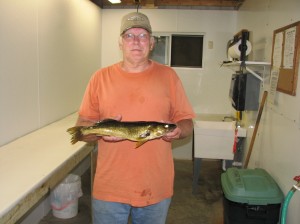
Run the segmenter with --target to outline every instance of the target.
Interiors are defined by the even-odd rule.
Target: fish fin
[[[146,140],[144,141],[137,141],[135,149],[136,148],[137,148],[141,146],[142,145],[148,141]]]
[[[72,138],[71,136],[71,143],[74,144],[78,142],[82,137],[82,135],[81,130],[82,126],[74,126],[76,127],[72,127],[68,129],[67,128],[67,132],[71,134]]]

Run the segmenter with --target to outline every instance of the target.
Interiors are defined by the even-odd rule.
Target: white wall
[[[90,76],[100,65],[107,66],[120,60],[121,56],[118,46],[118,37],[121,17],[132,10],[101,10],[87,0],[26,0],[22,1],[10,0],[1,0],[0,5],[0,104],[1,111],[0,122],[0,146],[23,135],[69,114],[77,110],[79,105],[87,82]],[[228,99],[228,92],[232,70],[225,68],[220,68],[221,61],[226,60],[226,49],[227,41],[242,28],[250,29],[253,48],[253,59],[260,61],[270,61],[271,57],[272,40],[273,30],[300,20],[300,2],[296,0],[246,0],[243,6],[238,12],[232,11],[180,10],[139,10],[149,16],[154,32],[198,32],[205,33],[204,54],[204,69],[177,69],[188,95],[197,113],[213,113],[224,114],[231,113],[231,108]],[[298,144],[300,146],[300,98],[298,93],[295,97],[277,92],[275,106],[266,106],[263,115],[250,162],[249,167],[261,167],[267,169],[278,183],[285,194],[295,182],[291,179],[300,173]],[[296,224],[300,218],[299,194],[296,193],[289,207],[288,223]],[[247,113],[248,125],[253,125],[255,121],[255,114]],[[208,49],[208,41],[213,41],[213,49]]]
[[[101,14],[99,8],[88,0],[26,0],[22,1],[10,0],[1,0],[0,5],[0,105],[1,110],[0,123],[0,146],[76,111],[79,106],[86,84],[93,71],[100,67]]]
[[[101,25],[101,10],[88,0],[25,0],[21,1],[13,0],[0,0],[0,7],[0,125],[0,146],[37,129],[75,112],[79,106],[87,83],[92,73],[100,67]],[[37,223],[51,209],[47,198],[35,208],[21,223],[28,224]]]
[[[295,182],[292,177],[300,174],[299,158],[300,132],[300,83],[298,78],[297,96],[292,96],[279,92],[276,93],[275,105],[267,104],[265,107],[249,164],[249,168],[258,167],[266,169],[275,179],[285,194],[287,193]],[[247,0],[238,13],[238,23],[237,30],[244,28],[251,30],[253,49],[253,54],[254,60],[261,61],[271,61],[273,31],[280,28],[300,20],[300,1],[296,0]],[[292,224],[298,224],[300,219],[300,195],[296,192],[289,205],[287,223]],[[248,119],[247,126],[254,125],[256,116],[250,113],[246,113]],[[251,136],[248,135],[248,146]]]
[[[221,62],[226,60],[226,48],[228,40],[232,39],[234,33],[236,28],[236,11],[174,10],[141,9],[140,12],[144,13],[149,17],[152,26],[153,32],[161,32],[204,33],[204,42],[203,69],[181,68],[175,69],[180,77],[190,101],[193,106],[196,113],[207,114],[230,114],[232,110],[229,100],[228,94],[232,71],[226,68],[220,68]],[[103,32],[102,41],[102,66],[107,66],[117,62],[122,59],[122,55],[118,47],[118,43],[120,24],[122,16],[134,10],[125,10],[102,10],[102,28]],[[192,159],[192,137],[184,140],[173,142],[173,157],[179,159]],[[208,41],[213,41],[213,49],[208,49]]]
[[[195,32],[204,33],[204,69],[176,69],[183,83],[188,96],[197,113],[212,113],[225,114],[231,112],[231,107],[228,98],[229,85],[232,71],[225,68],[220,68],[221,62],[226,59],[226,49],[227,41],[232,38],[236,27],[236,11],[175,10],[151,9],[141,9],[140,12],[144,13],[149,17],[152,26],[153,32],[184,32],[188,33]],[[106,66],[118,62],[122,56],[118,46],[118,42],[120,23],[122,16],[135,10],[120,10],[102,10],[102,27],[103,31],[102,42],[102,66]],[[208,41],[213,41],[213,49],[208,49]]]

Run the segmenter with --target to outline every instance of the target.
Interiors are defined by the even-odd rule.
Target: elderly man
[[[88,142],[98,140],[98,152],[97,165],[93,188],[93,218],[95,224],[127,224],[130,216],[133,224],[161,224],[165,223],[173,192],[174,168],[171,146],[171,140],[184,138],[192,133],[193,125],[192,119],[195,115],[185,93],[180,80],[174,70],[168,66],[162,65],[149,59],[149,54],[154,46],[154,39],[151,35],[152,29],[148,17],[142,13],[134,12],[124,16],[121,23],[119,46],[123,54],[123,60],[108,67],[100,69],[94,73],[87,87],[79,112],[77,125],[92,125],[97,121],[109,118],[125,121],[162,121],[176,123],[177,128],[163,137],[158,139],[152,140],[135,149],[135,143],[130,141],[111,136],[100,137],[95,135],[84,136],[81,140]]]

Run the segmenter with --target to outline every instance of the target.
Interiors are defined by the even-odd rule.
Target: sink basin
[[[206,129],[211,132],[217,131],[227,131],[227,130],[231,131],[235,129],[235,121],[201,121],[195,121],[196,125],[195,126],[196,128],[205,129]]]
[[[205,117],[201,117],[201,120],[196,120],[194,127],[194,158],[200,158],[223,159],[232,160],[234,155],[233,150],[235,136],[236,122],[229,120],[223,121],[224,116],[212,116],[214,115],[207,116]],[[238,127],[237,137],[246,137],[246,129]],[[203,120],[208,117],[210,119]]]
[[[231,117],[230,115],[222,114],[198,114],[196,118],[195,125],[195,127],[206,128],[211,130],[215,129],[220,130],[224,130],[231,129],[235,130],[236,126],[236,121],[234,121],[227,118]],[[240,137],[246,137],[246,128],[240,127],[236,128],[238,129],[237,136]],[[226,119],[223,118],[227,117],[226,118]]]

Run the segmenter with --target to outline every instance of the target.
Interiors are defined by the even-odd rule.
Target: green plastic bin
[[[281,203],[283,202],[284,197],[281,190],[271,176],[263,169],[247,169],[229,168],[226,172],[221,175],[221,182],[224,195],[224,224],[277,224],[279,219]]]

